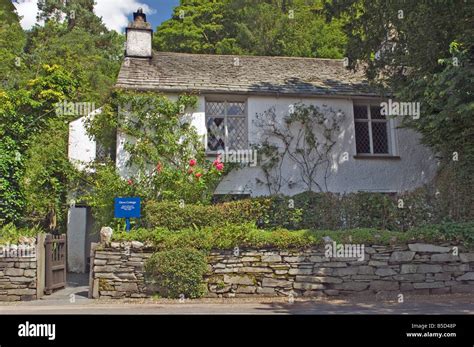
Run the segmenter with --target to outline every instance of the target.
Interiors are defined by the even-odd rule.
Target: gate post
[[[36,254],[36,265],[37,267],[36,272],[36,276],[37,286],[36,284],[37,294],[36,292],[37,299],[40,299],[43,295],[44,297],[45,281],[45,238],[46,234],[41,233],[37,235]]]
[[[51,288],[53,280],[52,275],[53,275],[52,270],[52,236],[51,234],[47,234],[45,238],[45,267],[47,270],[45,274],[45,288],[44,293],[48,295],[50,295],[52,292]]]

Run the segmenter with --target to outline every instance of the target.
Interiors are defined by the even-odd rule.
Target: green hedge
[[[270,199],[248,199],[212,205],[197,205],[189,204],[181,205],[176,202],[169,202],[165,201],[161,202],[150,201],[145,204],[144,209],[144,223],[147,228],[164,227],[173,230],[177,230],[190,227],[200,227],[213,226],[227,224],[243,224],[251,221],[255,222],[264,217],[264,212],[270,208]]]
[[[407,232],[402,232],[379,230],[370,228],[352,229],[336,231],[332,230],[289,230],[281,228],[270,230],[259,229],[254,224],[232,225],[205,227],[200,229],[190,228],[174,231],[163,228],[149,229],[140,229],[127,233],[123,232],[115,233],[113,237],[115,241],[130,241],[134,240],[151,243],[158,250],[170,250],[178,248],[191,248],[206,251],[217,249],[223,250],[237,247],[248,248],[276,248],[280,249],[305,248],[324,244],[324,237],[328,236],[334,241],[344,243],[377,244],[383,245],[396,244],[405,244],[409,242],[437,242],[452,241],[462,243],[468,246],[474,245],[474,222],[468,223],[447,223],[439,225],[431,225],[412,229]]]
[[[206,288],[202,281],[203,277],[207,271],[207,260],[205,254],[193,248],[176,248],[174,249],[161,251],[154,254],[145,264],[145,274],[147,282],[153,284],[157,293],[162,297],[175,298],[179,298],[183,296],[186,298],[197,298],[202,296],[205,292]]]
[[[328,193],[316,193],[308,192],[289,197],[256,198],[222,203],[213,205],[180,205],[174,202],[147,202],[144,209],[144,226],[148,228],[163,227],[173,230],[178,230],[191,227],[204,227],[231,224],[238,224],[253,223],[263,228],[285,228],[294,230],[303,229],[327,229],[334,230],[360,228],[373,228],[397,231],[405,231],[416,227],[450,221],[449,217],[444,214],[440,206],[442,202],[426,189],[422,188],[412,192],[400,194],[368,193],[354,193],[343,195]]]
[[[353,193],[345,195],[312,193],[303,193],[293,197],[296,206],[302,209],[303,213],[301,221],[297,228],[326,228],[330,229],[363,228],[375,228],[404,231],[415,227],[443,222],[442,214],[438,211],[436,198],[423,188],[411,192],[399,194],[369,193]]]

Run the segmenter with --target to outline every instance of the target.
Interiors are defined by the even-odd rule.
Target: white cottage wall
[[[256,115],[274,107],[279,119],[283,120],[284,116],[288,114],[289,106],[297,103],[310,104],[322,107],[326,106],[336,111],[342,111],[345,115],[345,119],[342,125],[338,143],[332,153],[332,161],[331,174],[327,181],[328,191],[343,193],[362,191],[387,192],[399,192],[413,189],[429,182],[433,177],[436,171],[437,163],[432,152],[419,142],[419,135],[412,130],[397,128],[395,132],[395,153],[399,158],[360,159],[355,157],[356,152],[353,111],[353,99],[331,97],[303,98],[247,96],[248,135],[250,144],[257,144],[262,138],[262,131],[254,126]],[[257,183],[257,178],[264,181],[263,172],[258,167],[246,167],[242,169],[236,170],[225,177],[216,190],[216,194],[249,194],[253,196],[267,195],[269,192],[266,186]],[[292,184],[285,184],[280,192],[287,195],[293,195],[307,190],[306,186],[301,182],[299,169],[294,163],[288,162],[284,167],[282,173]],[[205,114],[205,96],[200,95],[198,99],[198,104],[195,111],[186,115],[191,121],[205,142],[206,131]],[[131,172],[126,166],[127,155],[124,150],[123,146],[125,138],[122,134],[118,134],[117,149],[117,166],[122,176],[127,178]],[[176,100],[177,95],[168,95],[171,99]],[[398,124],[397,120],[393,120],[396,128]]]

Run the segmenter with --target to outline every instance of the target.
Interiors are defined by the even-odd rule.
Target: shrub
[[[438,223],[442,221],[438,208],[438,200],[425,187],[413,191],[399,194],[393,194],[365,192],[353,193],[342,195],[330,193],[316,193],[308,192],[300,194],[294,196],[295,206],[302,210],[301,223],[297,224],[297,228],[330,229],[372,228],[405,231],[418,226]]]
[[[18,243],[21,237],[36,237],[38,234],[44,232],[38,228],[19,228],[15,227],[13,223],[9,223],[0,227],[0,245],[4,245],[7,243],[11,243],[15,244]]]
[[[155,253],[147,262],[145,267],[147,279],[156,284],[156,290],[160,296],[172,298],[179,298],[182,294],[187,298],[197,298],[202,296],[205,292],[205,287],[203,283],[203,277],[207,270],[206,256],[201,252],[192,248],[176,248]]]
[[[443,201],[425,187],[413,191],[397,194],[363,192],[344,194],[306,192],[290,197],[255,198],[221,203],[213,205],[196,205],[188,204],[181,206],[177,203],[171,202],[147,202],[145,209],[145,225],[150,228],[163,227],[173,230],[177,230],[193,227],[201,228],[211,226],[221,226],[227,224],[241,224],[252,223],[266,229],[277,228],[284,228],[292,230],[305,229],[326,229],[333,230],[363,228],[385,229],[395,231],[406,231],[416,227],[450,221],[453,220],[442,213]]]
[[[451,241],[463,243],[469,246],[474,244],[474,222],[468,223],[449,223],[437,225],[428,225],[405,232],[381,230],[370,228],[361,228],[342,230],[289,230],[281,228],[269,230],[260,229],[252,224],[217,226],[203,228],[199,230],[190,228],[177,231],[172,231],[162,228],[152,230],[142,229],[128,233],[123,232],[114,234],[114,240],[127,241],[135,240],[151,243],[158,250],[171,250],[179,248],[192,248],[204,251],[209,251],[213,249],[228,250],[238,247],[243,248],[259,248],[300,249],[324,244],[324,237],[328,236],[336,242],[370,244],[401,244],[418,241],[422,242]]]
[[[99,230],[104,226],[112,226],[117,227],[120,223],[114,223],[114,198],[126,196],[140,196],[141,192],[136,189],[136,187],[130,184],[125,180],[120,177],[113,163],[109,162],[105,165],[95,165],[91,167],[93,172],[89,178],[92,182],[91,189],[84,189],[83,186],[77,187],[77,191],[83,188],[84,192],[79,198],[84,202],[88,204],[91,208],[95,223],[94,227]]]
[[[258,225],[262,227],[273,228],[283,227],[289,229],[296,229],[301,228],[303,209],[296,207],[295,200],[291,198],[282,196],[275,196],[270,199],[262,211],[262,217],[258,221]]]
[[[270,204],[270,200],[266,199],[248,199],[212,205],[201,205],[187,204],[181,205],[176,202],[169,202],[165,201],[161,202],[151,201],[147,202],[144,208],[145,225],[150,228],[159,227],[164,227],[173,230],[177,230],[192,227],[203,227],[230,224],[242,224],[251,222],[255,223],[264,217],[265,212]]]

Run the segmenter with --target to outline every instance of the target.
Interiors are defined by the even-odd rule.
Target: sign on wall
[[[130,218],[141,218],[141,199],[138,197],[125,197],[121,198],[114,198],[114,218],[126,218],[126,230],[129,231],[130,229]]]

